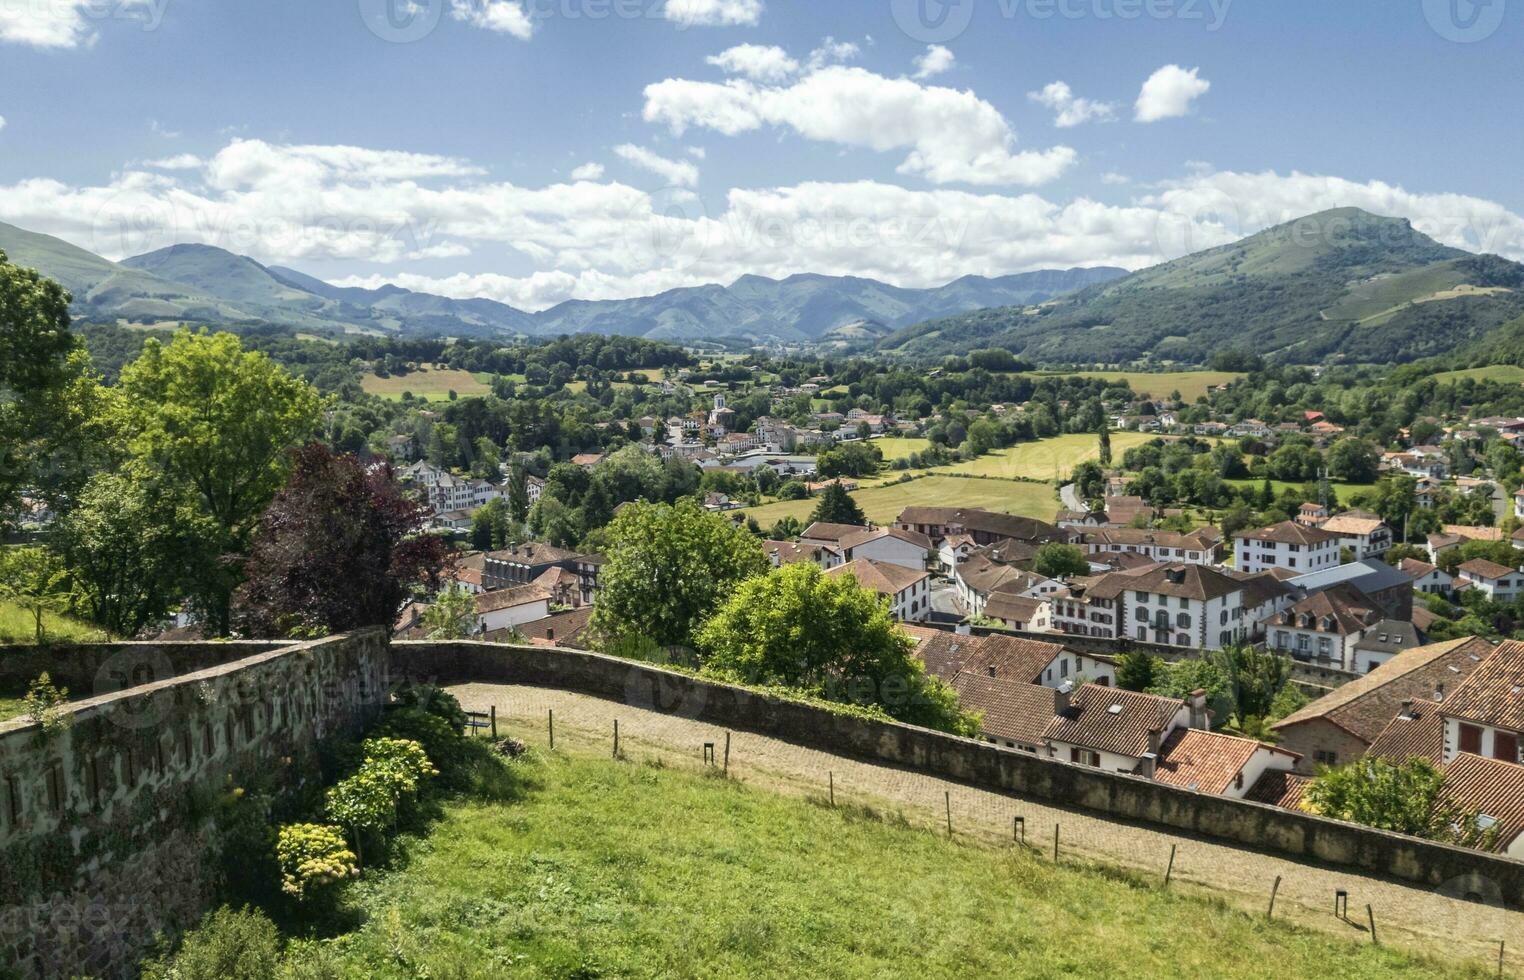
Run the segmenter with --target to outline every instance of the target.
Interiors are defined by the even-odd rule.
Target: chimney
[[[1415,717],[1413,711],[1414,699],[1410,698],[1402,699],[1401,706],[1400,717],[1411,720]]]
[[[1147,779],[1152,779],[1155,777],[1157,762],[1157,755],[1154,751],[1144,755],[1140,760],[1135,773]]]
[[[1056,690],[1055,705],[1055,714],[1061,714],[1069,708],[1074,688],[1073,682],[1069,680],[1065,680]]]
[[[1189,718],[1188,727],[1205,730],[1209,730],[1209,724],[1206,705],[1206,691],[1199,688],[1190,692],[1186,700],[1189,711]]]
[[[997,670],[995,664],[991,664],[987,666],[987,673],[989,677],[993,678],[997,676]]]
[[[547,636],[547,640],[554,642],[555,638],[555,632],[553,627],[548,627],[546,631]]]

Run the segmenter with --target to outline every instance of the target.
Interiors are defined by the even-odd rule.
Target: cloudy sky
[[[1350,204],[1406,218],[1444,242],[1524,260],[1524,72],[1524,2],[1496,0],[578,0],[0,0],[0,219],[118,258],[185,240],[213,244],[345,284],[394,283],[458,296],[485,295],[530,310],[567,300],[644,295],[677,286],[804,272],[864,275],[912,287],[1043,268],[1109,264],[1138,268],[1319,209]]]

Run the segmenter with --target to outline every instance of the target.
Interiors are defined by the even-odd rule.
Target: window
[[[1497,731],[1494,735],[1493,758],[1509,762],[1518,762],[1518,739],[1515,734]]]
[[[1459,727],[1459,751],[1480,754],[1482,730],[1477,726],[1461,723]]]
[[[1318,764],[1332,766],[1337,764],[1337,752],[1322,750],[1317,750],[1314,754],[1315,760]]]
[[[1190,642],[1188,635],[1184,633],[1179,633],[1176,637],[1176,645],[1183,646],[1188,646]]]
[[[1176,625],[1180,628],[1185,629],[1189,629],[1191,626],[1191,618],[1189,614],[1183,612],[1177,614],[1177,621]]]
[[[1136,618],[1142,621],[1146,621],[1148,618],[1148,610],[1142,606],[1138,606],[1135,611]]]

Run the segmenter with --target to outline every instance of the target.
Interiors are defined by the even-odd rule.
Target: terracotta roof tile
[[[1154,776],[1156,781],[1190,788],[1203,793],[1219,795],[1231,787],[1243,769],[1260,749],[1273,750],[1255,740],[1197,729],[1178,728],[1162,744]],[[1274,750],[1293,756],[1297,755],[1283,750]]]
[[[1444,702],[1440,710],[1445,716],[1461,718],[1516,731],[1524,731],[1524,641],[1510,640],[1501,644],[1484,659],[1454,691],[1453,695]]]
[[[1073,696],[1069,706],[1053,719],[1044,734],[1045,740],[1064,742],[1132,758],[1141,758],[1156,746],[1154,737],[1161,737],[1165,727],[1184,704],[1182,700],[1086,683]]]
[[[1313,778],[1279,770],[1268,770],[1262,774],[1245,795],[1246,800],[1280,807],[1284,809],[1298,810],[1302,795]]]
[[[1499,760],[1485,758],[1468,753],[1460,753],[1444,767],[1446,792],[1461,807],[1477,811],[1501,825],[1495,848],[1502,851],[1524,831],[1524,766]]]
[[[991,677],[964,670],[953,679],[952,685],[958,693],[960,708],[982,712],[982,729],[985,734],[1026,745],[1039,746],[1043,741],[1043,734],[1054,717],[1057,703],[1057,692],[1053,689],[1008,678]]]

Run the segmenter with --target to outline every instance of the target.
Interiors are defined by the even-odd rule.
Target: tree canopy
[[[891,716],[907,722],[976,736],[978,721],[959,711],[955,692],[925,672],[923,664],[912,655],[913,641],[895,622],[881,597],[860,587],[852,576],[828,577],[813,563],[794,563],[742,583],[699,632],[697,640],[704,671],[746,684],[789,687],[831,701],[879,707]]]
[[[593,609],[592,628],[606,643],[641,640],[666,648],[692,648],[697,628],[743,580],[765,573],[769,563],[757,539],[722,516],[704,511],[694,500],[684,498],[675,504],[632,503],[620,510],[606,530],[605,564],[600,572],[598,600]]]
[[[345,630],[392,623],[400,607],[415,587],[435,587],[449,556],[441,538],[421,533],[429,515],[428,508],[403,495],[388,465],[368,467],[351,455],[337,455],[319,443],[296,450],[291,478],[259,521],[245,582],[237,594],[239,618],[251,634],[270,636]]]

